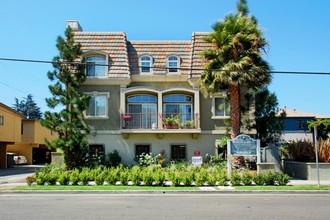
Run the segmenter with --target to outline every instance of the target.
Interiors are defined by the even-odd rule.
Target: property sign
[[[192,159],[192,164],[194,165],[198,165],[199,166],[203,164],[203,157],[201,156],[193,156]]]
[[[257,149],[258,145],[257,140],[252,139],[252,138],[247,135],[239,135],[233,140],[229,140],[230,142],[230,154],[233,156],[257,156]]]
[[[260,163],[260,140],[256,140],[251,138],[250,136],[242,134],[244,135],[238,135],[235,139],[229,140],[227,142],[227,159],[228,157],[227,164],[228,174],[230,177],[231,171],[231,166],[232,166],[230,158],[232,158],[232,156],[256,156],[257,158],[257,163]]]

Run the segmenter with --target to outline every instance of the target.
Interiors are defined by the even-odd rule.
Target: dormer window
[[[140,72],[143,73],[151,73],[152,69],[151,70],[152,64],[152,57],[145,55],[141,57],[140,60]]]
[[[90,56],[86,57],[86,73],[87,77],[105,77],[106,75],[106,70],[108,69],[106,65],[106,60],[105,56],[100,55],[96,55],[94,56]]]
[[[179,62],[180,60],[178,56],[177,56],[171,55],[173,56],[169,56],[167,59],[167,64],[168,72],[176,72],[180,71],[178,69],[180,66],[180,62]]]

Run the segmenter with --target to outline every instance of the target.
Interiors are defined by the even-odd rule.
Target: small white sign
[[[192,164],[195,165],[202,165],[203,163],[203,157],[201,156],[193,156],[192,159]]]

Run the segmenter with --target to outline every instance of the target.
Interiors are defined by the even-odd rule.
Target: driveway
[[[15,186],[22,185],[26,185],[25,179],[26,177],[35,173],[35,170],[42,167],[42,165],[15,165],[14,167],[5,169],[0,169],[0,189],[6,189],[11,188]]]

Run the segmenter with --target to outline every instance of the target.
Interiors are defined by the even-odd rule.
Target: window
[[[96,93],[96,94],[93,93],[90,98],[89,103],[88,109],[86,111],[86,116],[89,117],[107,117],[107,109],[109,94]]]
[[[150,145],[135,145],[135,156],[138,156],[144,153],[147,154],[151,153],[150,152]]]
[[[297,129],[301,129],[299,130],[304,129],[305,129],[305,124],[304,120],[297,120],[296,124],[297,122]]]
[[[90,156],[97,155],[97,156],[102,155],[104,155],[105,154],[104,145],[100,144],[90,144],[89,147],[89,152]]]
[[[178,68],[180,67],[180,62],[179,62],[180,60],[178,56],[169,56],[167,59],[167,64],[168,72],[178,72]]]
[[[137,128],[150,129],[157,124],[157,97],[154,95],[142,94],[138,94],[136,95],[132,95],[127,97],[127,105],[128,113],[132,118],[130,122],[130,127],[133,128]]]
[[[102,164],[103,163],[104,163],[105,156],[105,152],[104,145],[100,144],[90,144],[89,147],[89,156],[95,160],[96,161],[97,161]]]
[[[0,114],[0,126],[3,126],[4,124],[4,116],[1,116]]]
[[[227,97],[215,97],[213,101],[213,106],[214,110],[213,110],[215,118],[216,117],[230,117],[230,104],[227,99]]]
[[[180,122],[183,123],[185,122],[193,119],[193,114],[192,116],[193,110],[193,100],[192,96],[188,95],[180,94],[170,94],[172,95],[167,95],[163,97],[163,106],[164,118],[168,117],[178,115],[180,119]]]
[[[87,66],[86,69],[86,73],[87,77],[105,77],[106,75],[106,60],[105,56],[88,56],[90,57],[86,57],[86,62]]]
[[[148,56],[144,55],[146,56],[142,56],[140,59],[140,68],[141,66],[140,71],[142,73],[150,73],[152,69],[151,70],[152,64],[152,57]]]
[[[184,145],[171,145],[171,159],[174,160],[186,160],[186,146]]]

